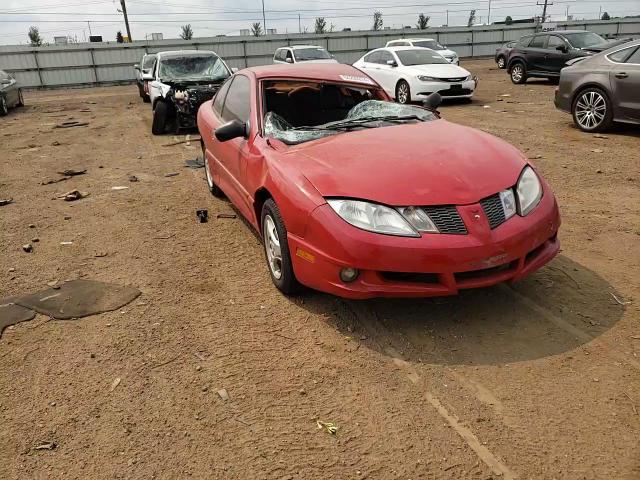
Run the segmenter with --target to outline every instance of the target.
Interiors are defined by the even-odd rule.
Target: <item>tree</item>
[[[118,31],[116,35],[116,39],[117,43],[124,43],[124,38],[121,31]]]
[[[426,16],[422,13],[420,13],[418,17],[418,21],[417,26],[418,29],[423,30],[427,28],[428,27],[428,23],[430,19],[430,16]]]
[[[263,34],[262,27],[260,22],[256,22],[252,24],[251,29],[251,33],[252,35],[257,37]]]
[[[30,45],[32,46],[36,46],[37,47],[42,46],[43,41],[39,33],[39,29],[35,26],[30,26],[28,33],[28,36],[30,41]]]
[[[513,24],[513,20],[511,16],[507,16],[505,19],[505,25],[511,25]]]
[[[602,15],[601,20],[610,20],[611,18],[609,14],[605,11]]]
[[[372,29],[375,31],[380,30],[382,30],[383,26],[383,21],[382,12],[378,11],[375,11],[373,15],[373,25]]]
[[[476,18],[476,11],[475,9],[470,11],[467,27],[471,27],[474,25]]]
[[[324,18],[325,17],[317,17],[315,20],[315,33],[318,34],[326,33],[326,22]]]
[[[193,32],[192,28],[190,24],[185,25],[181,26],[181,30],[180,37],[184,40],[191,40],[193,36]]]

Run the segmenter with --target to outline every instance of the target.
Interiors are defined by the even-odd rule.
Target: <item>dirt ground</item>
[[[462,62],[481,79],[474,103],[442,106],[443,117],[490,132],[515,144],[532,158],[555,190],[562,212],[561,253],[550,265],[519,284],[465,292],[456,298],[349,302],[311,291],[291,300],[279,294],[270,281],[259,240],[240,219],[217,219],[216,214],[234,212],[227,202],[213,198],[206,189],[202,170],[186,169],[183,162],[198,155],[198,143],[163,146],[185,137],[150,135],[150,107],[139,99],[134,86],[26,93],[27,106],[0,120],[0,198],[13,197],[16,203],[0,208],[0,298],[37,291],[53,280],[86,278],[137,286],[143,293],[137,300],[117,311],[75,320],[52,320],[42,315],[5,330],[0,339],[0,478],[5,479],[152,479],[202,478],[215,479],[639,479],[640,473],[640,129],[620,128],[601,139],[574,129],[570,116],[553,109],[553,86],[543,80],[516,87],[489,60]],[[40,185],[59,170],[82,167],[88,173],[58,184]],[[91,195],[74,203],[57,200],[55,196],[76,188]],[[72,118],[90,125],[58,130],[53,125]],[[317,428],[316,419],[337,424],[336,436]],[[209,209],[210,223],[198,224],[195,210]],[[38,236],[32,253],[23,252],[21,246]],[[33,449],[44,442],[56,442],[54,450]],[[227,389],[229,401],[221,400],[218,389]]]

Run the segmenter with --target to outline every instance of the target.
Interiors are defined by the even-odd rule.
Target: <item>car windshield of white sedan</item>
[[[435,50],[443,50],[446,48],[437,42],[433,40],[423,40],[421,41],[416,41],[412,42],[415,47],[427,48]]]
[[[595,45],[601,44],[607,42],[604,38],[592,32],[564,34],[565,37],[570,43],[574,48],[580,48],[578,49],[589,47]]]
[[[318,48],[305,48],[303,49],[295,49],[294,52],[295,57],[298,62],[314,60],[318,60],[331,59],[331,55],[326,50]]]
[[[230,76],[230,73],[220,58],[214,55],[185,55],[183,56],[169,57],[161,59],[159,70],[159,76],[162,81],[172,81],[181,80],[204,81],[217,82],[225,79]]]
[[[400,50],[395,52],[399,58],[401,63],[406,66],[433,64],[446,64],[450,63],[446,59],[436,52],[432,50],[422,49],[416,49],[412,50]]]

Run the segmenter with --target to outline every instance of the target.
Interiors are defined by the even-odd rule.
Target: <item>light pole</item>
[[[265,9],[264,0],[262,0],[262,5],[263,21],[264,33],[266,36],[267,32],[266,19],[265,13]]]
[[[491,0],[488,0],[488,11],[487,24],[490,25],[491,5]]]

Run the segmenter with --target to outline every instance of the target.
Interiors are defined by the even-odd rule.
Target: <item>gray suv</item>
[[[577,127],[586,132],[598,132],[608,129],[614,121],[635,124],[640,124],[640,40],[636,40],[583,59],[578,59],[568,62],[568,66],[561,70],[559,86],[556,90],[554,103],[558,109],[571,113]]]

